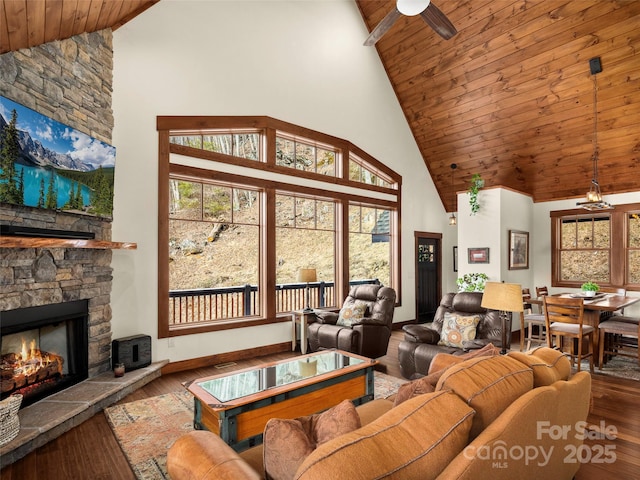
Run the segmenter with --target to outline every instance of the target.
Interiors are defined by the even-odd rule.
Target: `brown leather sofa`
[[[364,317],[354,322],[353,326],[344,326],[338,325],[339,312],[325,311],[315,311],[316,321],[308,326],[308,335],[311,351],[316,351],[324,349],[339,349],[371,358],[376,358],[386,355],[389,341],[391,336],[396,297],[396,292],[392,288],[368,284],[353,286],[350,290],[348,297],[344,301],[343,308],[352,306],[357,303],[361,303],[367,306]]]
[[[458,293],[448,293],[444,295],[436,312],[432,323],[405,325],[403,329],[405,333],[404,340],[399,344],[398,351],[399,360],[402,374],[407,378],[416,378],[427,374],[432,360],[437,354],[442,353],[460,355],[472,350],[482,348],[490,343],[502,347],[502,327],[499,312],[481,307],[482,297],[482,292],[460,292]],[[475,339],[461,343],[463,348],[453,347],[446,345],[439,345],[444,318],[447,312],[463,315],[477,314],[480,318],[476,330]],[[507,326],[507,349],[510,349],[511,323],[509,319]]]

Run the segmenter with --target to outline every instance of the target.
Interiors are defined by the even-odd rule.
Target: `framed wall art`
[[[489,263],[489,248],[468,248],[468,263],[470,264]]]
[[[513,230],[509,230],[509,260],[508,267],[510,270],[523,269],[529,269],[529,234],[528,232]]]

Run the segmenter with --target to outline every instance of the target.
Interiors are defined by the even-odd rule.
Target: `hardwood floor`
[[[588,420],[590,424],[604,427],[606,432],[611,434],[614,427],[616,432],[612,439],[586,439],[582,458],[592,457],[592,461],[583,464],[575,478],[579,480],[598,480],[612,478],[619,480],[640,480],[640,381],[611,378],[596,373],[593,377],[593,408]],[[111,430],[104,415],[100,413],[17,462],[0,471],[0,480],[42,480],[73,479],[136,480]],[[181,383],[195,378],[219,373],[223,370],[210,367],[165,375],[126,397],[120,403],[125,403],[182,389]],[[397,356],[397,347],[403,336],[402,331],[395,331],[392,337],[388,354],[380,360],[386,368],[386,374],[401,377]],[[287,352],[249,360],[240,361],[228,370],[254,365],[267,360],[277,360],[289,357],[292,353]],[[603,450],[597,445],[614,447],[615,459],[614,463],[597,463],[598,455]]]

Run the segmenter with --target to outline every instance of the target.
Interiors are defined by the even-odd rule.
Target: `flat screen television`
[[[0,202],[46,209],[74,211],[101,217],[112,218],[116,148],[4,97],[0,96]]]

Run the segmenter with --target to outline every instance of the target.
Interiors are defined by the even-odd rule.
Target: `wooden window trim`
[[[560,222],[567,217],[580,217],[591,218],[602,213],[610,215],[610,269],[610,283],[604,285],[616,287],[623,287],[631,291],[640,291],[640,285],[626,283],[628,266],[627,259],[628,226],[627,219],[629,213],[640,210],[640,203],[617,205],[613,210],[601,212],[590,212],[580,209],[550,211],[551,223],[551,253],[552,287],[580,288],[582,282],[573,282],[561,281],[559,256],[560,234]]]
[[[289,314],[276,314],[275,299],[268,295],[263,296],[262,314],[260,318],[237,319],[193,326],[169,327],[169,274],[167,266],[169,262],[168,240],[169,202],[169,176],[196,181],[208,179],[233,185],[244,185],[262,188],[266,192],[261,221],[261,247],[264,257],[260,271],[260,282],[266,292],[275,291],[275,275],[273,271],[276,257],[275,232],[275,196],[278,191],[329,199],[336,202],[336,276],[335,280],[336,298],[345,298],[349,287],[348,214],[344,210],[353,202],[390,209],[393,213],[396,229],[390,234],[395,237],[395,247],[392,251],[392,281],[398,293],[397,305],[401,305],[401,176],[359,148],[342,139],[267,117],[190,117],[158,116],[157,120],[158,140],[158,243],[158,337],[162,338],[289,321]],[[263,145],[266,162],[247,159],[170,143],[170,137],[178,133],[206,134],[215,129],[232,133],[237,129],[262,129],[264,137]],[[276,165],[275,138],[279,131],[330,147],[336,152],[336,172],[341,169],[344,178],[297,170]],[[292,182],[263,179],[257,175],[252,177],[171,163],[171,153],[261,171],[273,172],[291,178]],[[392,189],[348,180],[348,161],[350,151],[362,159],[366,164],[387,179],[391,179]],[[293,184],[296,178],[320,181],[324,183],[355,188],[363,194],[349,194],[338,191]],[[366,191],[391,195],[393,201],[367,196]]]

